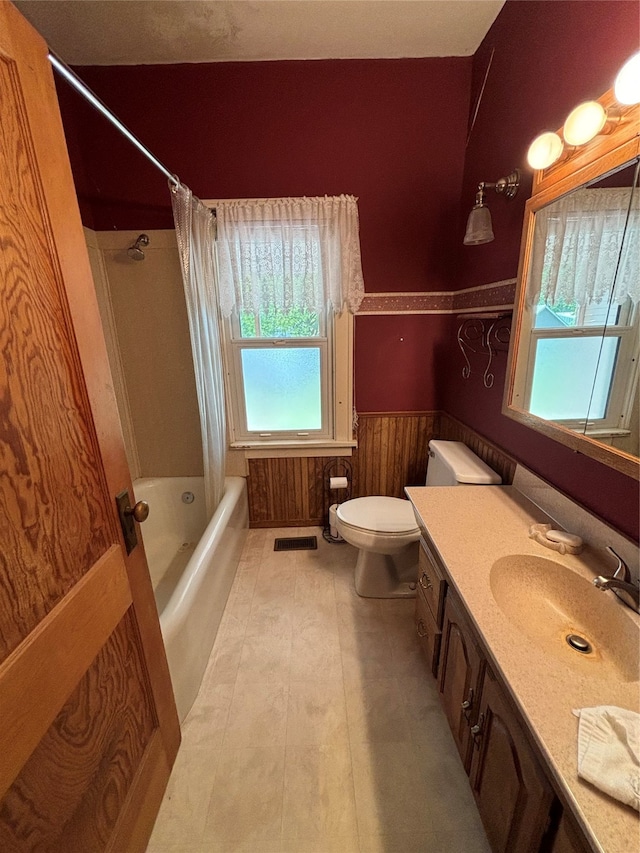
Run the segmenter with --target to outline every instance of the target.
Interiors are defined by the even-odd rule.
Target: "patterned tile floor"
[[[352,583],[356,552],[350,545],[325,543],[318,528],[251,530],[199,695],[183,726],[183,740],[147,853],[396,853],[490,853],[471,792],[439,702],[435,683],[423,660],[413,627],[414,600],[376,600],[358,598]],[[318,535],[317,551],[273,552],[275,536]]]

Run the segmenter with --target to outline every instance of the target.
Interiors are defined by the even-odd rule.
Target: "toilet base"
[[[413,542],[396,554],[390,555],[359,549],[355,570],[355,589],[359,596],[369,598],[415,598],[418,573],[418,542]]]

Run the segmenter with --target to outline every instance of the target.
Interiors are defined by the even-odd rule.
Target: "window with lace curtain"
[[[352,445],[352,316],[363,296],[356,201],[350,196],[313,199],[281,199],[215,202],[217,224],[216,253],[221,310],[224,318],[226,381],[232,447],[330,447]]]
[[[638,360],[638,334],[640,290],[638,259],[640,252],[640,220],[638,194],[624,188],[587,188],[576,191],[537,212],[532,266],[530,276],[530,292],[535,294],[532,305],[533,321],[531,332],[526,386],[529,390],[528,408],[535,415],[593,435],[624,434],[637,404]]]

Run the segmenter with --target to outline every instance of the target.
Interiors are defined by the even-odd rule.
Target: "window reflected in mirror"
[[[634,161],[616,172],[573,191],[536,211],[522,326],[518,368],[513,399],[529,413],[638,456],[638,383],[640,275],[640,193],[638,189],[638,163]]]

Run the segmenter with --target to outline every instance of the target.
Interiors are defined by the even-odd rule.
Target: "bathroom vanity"
[[[639,617],[608,592],[604,594],[591,585],[594,577],[610,570],[600,551],[586,547],[581,555],[561,555],[545,548],[528,536],[530,525],[551,520],[515,488],[472,486],[461,488],[407,488],[421,531],[416,627],[431,673],[437,678],[440,696],[491,846],[496,853],[582,853],[588,851],[631,853],[640,849],[640,819],[636,812],[577,777],[578,720],[572,710],[606,704],[640,711]],[[567,633],[587,635],[593,649],[586,655],[565,642]]]

